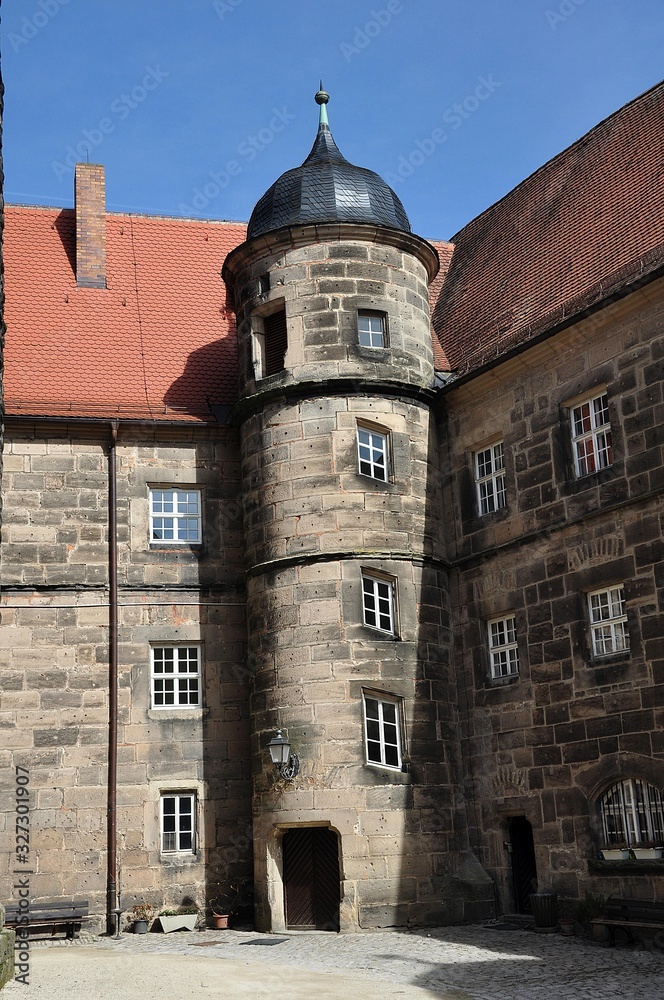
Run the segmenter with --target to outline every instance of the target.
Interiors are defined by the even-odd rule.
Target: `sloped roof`
[[[432,321],[450,370],[467,373],[625,288],[664,265],[664,83],[653,88],[598,124],[589,133],[552,159],[453,237],[454,255],[433,310]]]
[[[239,224],[117,214],[107,215],[107,289],[78,288],[75,279],[75,218],[73,210],[6,206],[4,245],[6,306],[5,397],[7,414],[69,416],[115,416],[128,419],[214,420],[209,404],[231,404],[237,397],[237,355],[234,313],[229,309],[220,273],[226,254],[245,239],[245,227]]]

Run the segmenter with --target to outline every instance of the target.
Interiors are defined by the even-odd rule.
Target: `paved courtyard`
[[[118,941],[88,936],[77,942],[32,946],[29,997],[53,1000],[81,1000],[96,996],[143,1000],[229,996],[234,1000],[273,998],[284,1000],[383,1000],[388,996],[404,1000],[591,1000],[664,1000],[664,948],[651,945],[603,947],[583,938],[539,935],[527,930],[497,927],[460,927],[414,932],[370,932],[347,935],[294,933],[271,935],[237,931],[178,932],[171,934],[125,935]],[[23,996],[25,987],[15,981],[7,984],[2,999]]]

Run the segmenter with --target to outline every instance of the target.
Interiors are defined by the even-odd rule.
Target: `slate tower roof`
[[[248,240],[286,226],[328,222],[366,223],[410,232],[410,224],[400,199],[379,175],[372,171],[349,163],[339,150],[332,136],[327,119],[326,106],[330,96],[321,89],[315,98],[321,109],[318,132],[310,153],[301,166],[287,171],[278,178],[257,203],[250,218],[247,236]]]

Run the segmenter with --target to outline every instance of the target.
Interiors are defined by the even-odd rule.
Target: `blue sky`
[[[6,93],[4,141],[6,201],[61,206],[73,205],[73,163],[76,158],[106,164],[108,210],[246,220],[255,202],[279,174],[304,160],[316,134],[317,110],[313,100],[320,76],[332,97],[328,108],[332,132],[345,157],[384,176],[401,197],[415,232],[428,238],[446,238],[602,119],[661,79],[664,47],[664,7],[659,0],[270,0],[5,0],[2,12],[2,64]]]

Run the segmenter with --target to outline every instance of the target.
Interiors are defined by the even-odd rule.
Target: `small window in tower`
[[[264,365],[263,376],[267,377],[278,373],[284,370],[284,363],[287,346],[287,334],[286,313],[283,309],[263,317],[264,345]]]
[[[367,763],[401,771],[402,765],[401,738],[401,704],[399,699],[385,695],[364,693],[365,746]]]
[[[396,635],[395,594],[395,582],[393,578],[384,578],[362,573],[363,616],[364,624],[369,627],[392,635]]]
[[[358,313],[358,330],[360,346],[372,348],[384,348],[387,344],[386,316],[383,313],[362,311]]]
[[[388,434],[368,426],[357,425],[357,434],[358,456],[360,474],[384,482],[388,481],[389,469],[388,451],[389,443]]]

